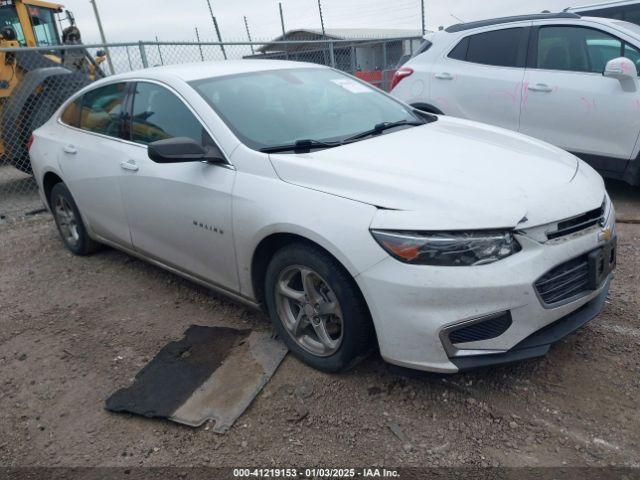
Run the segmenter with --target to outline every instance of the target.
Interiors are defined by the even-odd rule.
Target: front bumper
[[[382,357],[390,363],[409,368],[448,373],[544,355],[554,343],[595,317],[602,309],[612,275],[608,276],[596,290],[587,291],[568,302],[552,306],[543,304],[534,287],[535,281],[557,266],[602,246],[601,228],[595,227],[561,241],[541,243],[523,235],[517,237],[523,248],[521,252],[493,264],[474,267],[437,267],[408,265],[389,258],[357,276],[356,279],[368,303],[375,325]],[[442,332],[453,326],[508,311],[513,322],[504,333],[494,338],[465,344],[462,351],[453,354],[442,338]],[[611,223],[615,214],[612,209]]]
[[[461,371],[465,371],[483,367],[503,364],[543,356],[548,353],[552,345],[558,342],[583,326],[597,316],[603,308],[609,289],[610,280],[607,281],[600,294],[577,310],[531,335],[504,354],[470,356],[453,358],[450,361]]]

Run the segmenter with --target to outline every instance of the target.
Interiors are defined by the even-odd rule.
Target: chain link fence
[[[36,184],[32,176],[28,151],[31,133],[50,118],[60,105],[75,92],[94,81],[114,74],[166,65],[241,59],[275,59],[307,62],[330,66],[352,74],[387,91],[398,64],[413,54],[422,40],[416,37],[372,40],[316,41],[197,43],[142,42],[100,45],[72,45],[48,47],[0,49],[0,223],[10,218],[18,218],[29,212],[41,208]]]

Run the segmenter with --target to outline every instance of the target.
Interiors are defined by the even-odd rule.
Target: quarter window
[[[82,101],[82,97],[80,97],[67,106],[60,117],[61,121],[67,125],[78,128],[80,128],[80,117]]]
[[[510,67],[524,67],[524,59],[520,53],[522,43],[524,40],[524,28],[513,28],[492,31],[478,34],[467,37],[460,42],[451,52],[448,57],[478,64],[495,66]]]
[[[126,83],[117,83],[108,85],[88,92],[84,94],[82,102],[82,108],[80,117],[80,125],[83,130],[119,138],[124,138],[122,124],[122,115],[124,111],[124,102],[126,94]]]
[[[131,124],[133,141],[143,144],[147,144],[160,140],[178,137],[185,137],[193,139],[202,145],[213,145],[212,141],[208,134],[199,121],[180,99],[174,94],[165,88],[154,84],[141,82],[137,84],[133,107],[133,116]]]
[[[553,26],[551,27],[542,27],[539,31],[537,62],[538,68],[552,70],[595,73],[602,73],[610,60],[624,56],[637,63],[639,55],[638,50],[619,39],[602,31],[589,28],[566,26]]]

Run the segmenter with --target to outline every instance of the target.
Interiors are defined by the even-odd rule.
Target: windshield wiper
[[[306,139],[302,140],[298,140],[293,143],[267,147],[260,149],[261,152],[268,153],[276,153],[280,152],[293,151],[297,153],[306,153],[313,149],[333,148],[342,145],[342,142],[326,142],[310,139]]]
[[[430,122],[425,121],[411,120],[402,120],[395,122],[385,122],[375,125],[374,128],[349,137],[341,141],[333,142],[327,142],[310,139],[297,140],[293,143],[273,146],[261,148],[260,151],[264,153],[276,153],[280,152],[293,151],[297,153],[306,153],[314,149],[321,149],[338,147],[346,144],[372,135],[376,135],[380,134],[386,130],[403,126],[420,126]]]
[[[403,120],[395,122],[386,122],[380,123],[376,125],[372,129],[365,131],[344,139],[342,143],[346,143],[364,138],[369,136],[376,135],[380,134],[386,130],[402,126],[420,126],[426,124],[427,122],[420,121],[414,120]]]

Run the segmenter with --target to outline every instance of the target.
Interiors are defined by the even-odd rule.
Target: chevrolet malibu
[[[359,80],[327,67],[289,62],[251,60],[157,68],[108,77],[78,92],[31,138],[30,154],[41,197],[52,213],[65,246],[78,256],[90,254],[103,244],[118,248],[268,313],[280,337],[298,358],[323,371],[341,371],[352,366],[376,348],[389,363],[421,370],[453,372],[544,355],[552,345],[596,316],[603,306],[616,260],[615,213],[599,174],[576,157],[550,145],[500,128],[422,113]]]

